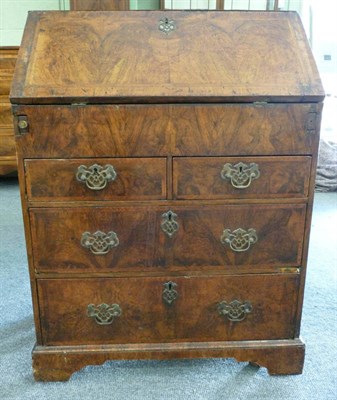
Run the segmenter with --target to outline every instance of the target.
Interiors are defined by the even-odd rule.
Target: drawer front
[[[28,199],[35,200],[73,201],[86,200],[141,200],[166,199],[166,158],[109,159],[107,158],[97,159],[57,160],[25,160],[25,164]]]
[[[311,157],[293,157],[228,157],[224,158],[216,157],[174,158],[173,165],[174,199],[212,199],[235,198],[255,198],[256,196],[268,198],[283,197],[304,197],[308,195],[308,191],[311,165]]]
[[[165,156],[169,155],[178,156],[277,155],[300,154],[311,154],[317,146],[318,136],[315,132],[318,128],[319,111],[310,104],[271,104],[265,105],[243,104],[229,104],[225,105],[114,105],[66,106],[20,106],[15,109],[16,115],[28,115],[29,133],[17,138],[22,150],[24,158],[35,158],[43,155],[47,158],[104,157],[130,157]]]
[[[32,225],[33,251],[35,267],[38,272],[82,273],[93,272],[159,271],[168,268],[172,270],[214,269],[224,271],[245,267],[253,271],[268,267],[299,266],[301,262],[306,205],[251,205],[247,206],[229,205],[216,205],[200,207],[191,206],[178,207],[131,207],[115,208],[103,207],[72,209],[68,208],[30,209],[30,217]]]
[[[38,291],[43,345],[162,342],[177,341],[267,340],[292,338],[294,334],[293,323],[296,309],[298,278],[297,274],[289,275],[275,275],[212,277],[125,278],[66,279],[46,279],[38,280]]]

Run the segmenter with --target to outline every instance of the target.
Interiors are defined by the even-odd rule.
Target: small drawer
[[[43,345],[66,345],[128,343],[148,343],[178,341],[223,341],[288,339],[294,336],[294,320],[297,302],[298,274],[229,276],[206,277],[124,278],[51,279],[37,280]]]
[[[32,160],[25,160],[26,178],[28,199],[37,201],[50,200],[58,201],[135,200],[166,199],[166,158],[160,158],[95,158],[93,159],[73,159],[67,160],[63,159],[51,160],[46,159]]]
[[[208,270],[232,272],[259,272],[263,269],[300,266],[302,259],[302,251],[306,206],[302,204],[286,204],[284,205],[244,205],[172,206],[96,207],[66,208],[30,208],[30,215],[34,264],[37,272],[68,273],[83,273],[108,272],[112,273],[141,272]]]
[[[257,196],[266,198],[285,197],[306,197],[308,192],[311,164],[311,157],[307,156],[297,157],[278,157],[216,157],[174,158],[173,165],[173,171],[174,199],[215,199],[238,198],[253,198]]]

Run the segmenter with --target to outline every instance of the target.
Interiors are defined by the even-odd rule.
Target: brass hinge
[[[86,106],[88,104],[85,102],[77,102],[79,103],[73,102],[75,103],[71,103],[71,106],[78,106],[78,107],[82,106]]]
[[[284,273],[300,273],[300,268],[294,267],[282,267],[284,268],[279,268],[279,272]]]
[[[264,101],[257,101],[252,103],[254,104],[252,105],[259,106],[264,106],[268,104],[268,102]]]
[[[25,115],[20,115],[16,117],[16,125],[15,134],[18,136],[22,136],[28,133],[29,132],[29,128],[28,117]]]
[[[306,124],[306,133],[309,134],[314,134],[316,133],[317,117],[317,112],[315,111],[310,111],[308,114],[308,116]]]

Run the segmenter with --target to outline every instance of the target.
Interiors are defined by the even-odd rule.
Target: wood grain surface
[[[12,175],[17,173],[17,162],[14,138],[13,119],[9,98],[9,94],[14,72],[18,51],[18,47],[0,47],[0,175]]]
[[[29,122],[29,133],[17,137],[17,143],[22,149],[24,158],[140,157],[167,156],[224,156],[247,155],[287,155],[310,154],[317,145],[319,137],[318,131],[308,134],[306,127],[311,114],[316,113],[318,119],[322,108],[313,104],[227,105],[214,105],[144,105],[66,106],[22,106],[15,108],[15,115],[26,115]]]
[[[178,157],[173,159],[174,191],[174,198],[179,199],[189,199],[202,200],[230,198],[253,198],[258,196],[262,198],[289,197],[307,197],[308,191],[311,163],[311,157],[294,157],[212,157],[196,157],[192,158],[188,157]],[[252,180],[248,187],[240,189],[233,186],[230,179],[223,179],[221,173],[225,164],[228,163],[234,166],[241,162],[249,166],[252,163],[257,164],[260,175],[257,179]]]
[[[277,276],[269,275],[252,276],[210,277],[193,277],[185,278],[169,277],[165,278],[91,279],[82,280],[76,279],[68,279],[38,280],[38,286],[43,343],[45,345],[97,344],[122,343],[143,343],[177,341],[239,340],[274,339],[288,339],[293,337],[293,327],[291,322],[294,317],[297,292],[298,274]],[[250,301],[253,310],[240,322],[229,321],[218,313],[217,304],[222,301],[230,302],[234,300]],[[118,304],[123,312],[109,325],[99,325],[94,319],[87,316],[87,306],[91,304],[98,305],[102,303]],[[178,298],[170,307],[162,301],[163,284],[173,280],[177,285]]]
[[[265,366],[271,374],[302,373],[305,346],[299,338],[322,107],[324,93],[310,49],[298,16],[293,12],[143,12],[32,12],[29,16],[19,54],[11,96],[19,166],[20,183],[37,340],[33,355],[34,376],[38,380],[66,380],[75,371],[89,364],[100,364],[109,359],[231,357]],[[75,179],[76,168],[87,163],[114,164],[118,177],[101,192],[93,193]],[[247,189],[239,190],[219,177],[224,163],[258,163],[261,175]],[[216,306],[220,301],[250,301],[252,309],[241,322],[231,321],[220,315]],[[87,313],[87,305],[119,304],[123,313],[109,325],[100,326]],[[82,238],[99,231],[116,233],[119,241],[105,254],[95,254]],[[232,233],[238,229],[255,230],[250,245],[241,252],[220,237],[228,230]],[[170,307],[162,301],[164,283],[175,282],[178,296]],[[175,28],[168,35],[159,30],[159,20],[164,17],[174,20]],[[170,237],[163,224],[168,212],[178,225]],[[17,123],[25,118],[29,125],[22,131]],[[8,117],[8,108],[1,111],[0,118]]]
[[[276,102],[285,101],[319,101],[323,99],[324,91],[298,14],[294,12],[174,11],[80,12],[33,12],[29,14],[11,95],[12,103],[67,103],[77,101],[108,103],[135,102],[187,102],[202,101],[212,102],[255,101],[260,100]],[[160,18],[174,19],[176,28],[168,34],[159,31]],[[32,37],[33,31],[40,33]],[[34,52],[30,54],[30,48],[34,48]]]
[[[114,272],[148,271],[153,272],[164,269],[185,271],[194,270],[202,271],[215,270],[225,271],[229,267],[236,267],[239,272],[240,266],[250,267],[252,271],[257,271],[262,267],[299,266],[301,262],[302,239],[305,219],[305,205],[238,205],[182,206],[173,208],[179,228],[176,234],[170,238],[161,230],[162,215],[168,208],[148,205],[141,207],[111,207],[79,208],[75,209],[59,208],[46,209],[42,208],[30,209],[30,217],[33,240],[34,266],[37,272],[63,273]],[[100,231],[106,233],[112,231],[118,235],[119,245],[104,255],[96,255],[80,245],[82,234],[87,231],[93,233]],[[251,228],[257,231],[258,241],[245,252],[237,253],[228,246],[221,243],[220,239],[225,228],[233,231],[239,228],[247,230]]]
[[[78,159],[66,160],[64,159],[52,160],[41,159],[37,160],[26,160],[25,164],[27,184],[27,190],[28,198],[37,201],[49,200],[60,201],[80,201],[84,199],[93,201],[108,200],[141,200],[166,199],[166,158],[140,158],[132,159],[126,158],[120,159],[116,158],[112,159],[106,158],[101,159],[96,158],[94,159]],[[114,181],[108,182],[105,188],[101,190],[92,190],[86,186],[86,184],[77,180],[76,175],[78,168],[82,165],[89,167],[95,164],[102,166],[108,165],[112,165],[117,175]]]
[[[32,353],[34,377],[38,381],[67,381],[73,373],[88,365],[101,365],[107,361],[125,359],[131,360],[144,359],[154,359],[158,360],[182,358],[186,359],[195,358],[211,358],[215,357],[232,358],[242,362],[252,360],[255,365],[266,367],[270,375],[278,375],[301,374],[303,369],[305,346],[301,338],[292,340],[250,341],[232,342],[234,341],[174,343],[116,345],[62,346],[35,346]]]

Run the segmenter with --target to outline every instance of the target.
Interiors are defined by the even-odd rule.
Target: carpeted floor
[[[30,353],[34,343],[34,333],[31,302],[18,187],[16,180],[1,180],[0,185],[0,346],[0,399],[45,400],[87,399],[150,400],[154,399],[181,400],[239,400],[243,399],[256,400],[266,399],[271,400],[321,400],[337,399],[337,350],[336,276],[337,264],[337,193],[324,193],[316,194],[309,259],[309,266],[302,326],[302,335],[307,345],[306,361],[303,375],[296,376],[270,377],[264,368],[258,369],[245,363],[238,363],[233,360],[214,359],[185,361],[143,361],[109,362],[99,367],[88,367],[73,375],[70,381],[65,383],[35,383],[32,376]]]

